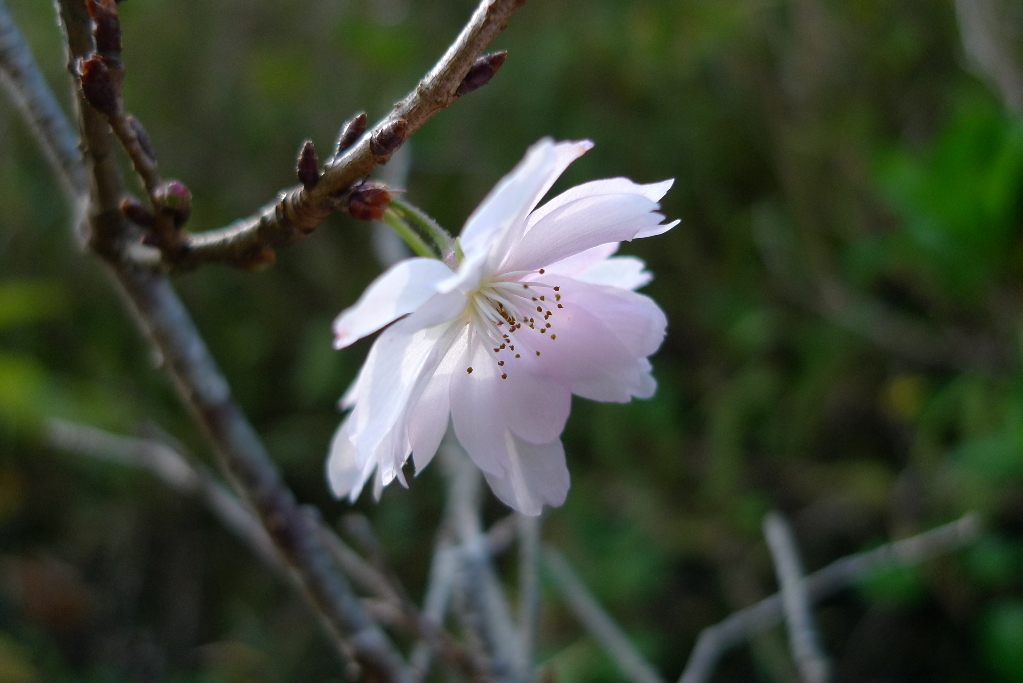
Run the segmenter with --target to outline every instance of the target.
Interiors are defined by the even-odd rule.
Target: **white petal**
[[[440,363],[426,388],[419,399],[411,415],[408,428],[408,434],[417,476],[426,467],[435,455],[449,424],[450,408],[450,384],[453,371],[464,352],[465,334],[462,333]]]
[[[376,463],[366,463],[364,467],[359,467],[356,462],[354,446],[351,442],[342,424],[335,432],[331,444],[327,461],[327,479],[333,494],[339,498],[347,496],[354,502],[358,497],[367,480],[373,471]]]
[[[523,160],[501,180],[468,219],[460,235],[461,246],[466,257],[470,258],[478,253],[504,253],[507,241],[518,237],[525,228],[525,218],[571,162],[593,147],[592,142],[588,141],[554,143],[548,138],[544,138],[529,148]]]
[[[411,316],[391,326],[375,341],[360,373],[354,409],[346,422],[347,430],[356,449],[358,462],[362,463],[371,458],[382,458],[381,466],[407,456],[405,430],[391,434],[395,426],[404,423],[463,324],[458,322],[417,329],[418,321],[414,319],[423,311],[418,311]],[[382,445],[385,451],[378,452]]]
[[[560,506],[565,500],[570,483],[563,447],[560,440],[547,444],[538,445],[527,443],[507,431],[504,436],[505,448],[510,466],[504,475],[484,472],[486,478],[496,496],[509,506],[525,515],[534,516],[541,514],[543,505]]]
[[[673,184],[673,179],[647,184],[638,184],[626,178],[618,177],[587,182],[571,188],[553,198],[531,214],[528,221],[530,226],[534,225],[550,213],[564,205],[581,198],[605,195],[626,194],[635,194],[645,197],[655,203],[659,202]]]
[[[601,260],[576,275],[574,279],[591,284],[608,286],[630,290],[635,290],[649,283],[652,279],[652,274],[645,270],[645,263],[640,259],[629,256],[624,256]]]
[[[501,266],[502,271],[536,270],[575,254],[609,242],[632,240],[638,233],[655,228],[664,217],[655,211],[659,204],[640,194],[588,195],[569,202],[548,213],[534,225],[512,249]]]
[[[597,264],[612,256],[618,249],[620,245],[616,242],[608,242],[572,255],[545,266],[545,270],[550,273],[575,277]]]
[[[451,276],[453,271],[439,260],[427,258],[412,258],[397,263],[371,283],[355,304],[342,312],[335,320],[333,328],[335,336],[334,345],[336,349],[345,348],[359,339],[375,332],[398,318],[415,310],[435,294],[437,283]]]

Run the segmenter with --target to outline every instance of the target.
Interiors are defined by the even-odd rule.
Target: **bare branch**
[[[806,585],[803,579],[804,572],[792,530],[780,513],[772,512],[764,519],[764,531],[779,580],[781,596],[794,660],[799,669],[803,683],[826,683],[830,678],[830,664],[820,645],[811,611],[811,603],[806,593]]]
[[[504,27],[512,13],[524,0],[482,0],[470,20],[442,58],[407,97],[395,105],[391,113],[339,157],[328,161],[318,182],[310,189],[299,186],[284,191],[272,202],[252,216],[238,221],[224,228],[190,236],[186,244],[188,250],[170,264],[175,270],[188,270],[208,261],[243,266],[250,265],[255,255],[297,242],[313,230],[331,213],[346,209],[347,193],[352,184],[370,174],[376,166],[387,162],[393,152],[431,117],[457,100],[459,89],[482,51]]]
[[[460,587],[466,607],[463,616],[470,632],[480,635],[491,662],[492,674],[497,681],[517,681],[514,664],[518,660],[517,641],[509,607],[492,566],[488,538],[483,532],[480,516],[481,490],[482,475],[464,451],[449,435],[439,453],[450,481],[448,499],[448,515],[461,543],[462,579]]]
[[[432,558],[427,588],[423,602],[422,618],[440,627],[443,625],[459,570],[461,552],[447,533],[442,533],[435,546]],[[430,642],[424,639],[416,644],[409,659],[414,681],[423,681],[429,672],[434,649]]]
[[[955,0],[955,6],[962,42],[967,55],[980,75],[992,84],[1001,96],[1007,109],[1018,115],[1023,115],[1023,53],[1019,47],[1023,34],[1023,26],[1015,25],[1009,19],[1009,7],[999,0]],[[1023,17],[1018,11],[1016,17]]]
[[[148,471],[169,487],[182,494],[198,496],[225,527],[245,542],[268,567],[279,573],[284,573],[285,565],[273,542],[251,512],[207,470],[197,463],[191,463],[180,453],[165,444],[156,441],[112,434],[95,428],[58,419],[49,419],[46,424],[47,439],[50,444],[59,449]]]
[[[400,655],[377,624],[365,612],[342,576],[337,573],[320,537],[318,519],[300,508],[282,481],[255,432],[231,396],[230,389],[176,294],[164,276],[137,268],[120,257],[130,230],[119,209],[124,190],[114,157],[111,130],[103,115],[85,102],[81,87],[77,89],[77,106],[87,168],[91,177],[88,216],[91,246],[104,257],[139,324],[163,362],[182,399],[208,437],[224,469],[243,498],[252,506],[277,548],[297,576],[307,599],[324,621],[341,653],[358,664],[368,679],[378,681],[402,681],[407,678]],[[69,66],[93,53],[92,25],[83,0],[57,0],[66,34]]]
[[[540,603],[539,569],[540,551],[540,516],[518,515],[519,545],[519,618],[520,660],[518,664],[520,675],[526,680],[532,680]]]
[[[842,558],[804,579],[806,596],[813,602],[818,602],[847,588],[878,567],[895,564],[914,564],[964,548],[978,538],[981,528],[979,515],[971,514],[956,521],[910,538],[885,545],[873,550]],[[776,594],[730,616],[721,622],[704,630],[699,637],[686,667],[677,683],[704,683],[709,680],[722,653],[742,643],[754,634],[777,625],[782,621],[784,614],[781,596]]]
[[[627,677],[635,683],[662,683],[663,679],[633,646],[624,632],[600,605],[560,552],[551,546],[545,546],[543,554],[545,565],[574,614],[595,639],[602,645]]]
[[[87,190],[86,176],[80,153],[77,147],[77,136],[50,88],[37,66],[29,48],[25,42],[6,6],[5,0],[0,0],[0,74],[13,99],[30,125],[51,166],[58,177],[71,203],[75,205]]]

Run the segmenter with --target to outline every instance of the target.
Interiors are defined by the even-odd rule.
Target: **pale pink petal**
[[[571,162],[593,147],[589,140],[555,143],[549,138],[545,138],[529,148],[524,158],[512,171],[503,178],[468,219],[460,235],[461,248],[469,261],[479,253],[504,253],[507,239],[517,239],[526,226],[526,217]]]
[[[619,177],[592,181],[575,186],[558,195],[530,214],[528,221],[529,226],[533,226],[553,211],[571,202],[585,197],[602,196],[621,194],[635,194],[645,197],[655,203],[659,202],[673,184],[673,179],[647,184],[638,184],[626,178]]]
[[[562,308],[552,308],[550,335],[542,336],[525,327],[517,334],[532,346],[531,351],[540,351],[541,355],[535,358],[541,372],[557,379],[571,388],[572,393],[596,400],[626,402],[631,397],[648,397],[653,385],[649,373],[650,367],[646,357],[656,351],[663,340],[667,322],[661,309],[649,298],[627,290],[590,284],[567,278],[545,275],[539,281],[560,288]],[[525,345],[517,341],[515,346]]]
[[[494,493],[506,504],[524,515],[535,516],[541,513],[543,505],[560,506],[565,500],[570,483],[564,452],[560,439],[548,444],[531,444],[514,436],[510,431],[504,434],[506,458],[510,464],[505,473],[500,475],[485,471],[484,475]]]
[[[373,281],[355,304],[344,311],[335,319],[333,330],[335,335],[334,348],[340,349],[348,346],[363,337],[373,333],[402,316],[415,310],[437,293],[436,284],[452,275],[452,271],[439,260],[427,258],[411,258],[399,262]]]
[[[407,455],[404,430],[397,434],[390,434],[393,428],[408,417],[446,352],[461,329],[461,323],[444,324],[416,330],[418,312],[393,325],[382,333],[374,344],[360,373],[355,405],[346,423],[348,432],[357,450],[357,460],[360,464],[371,458],[383,457],[393,465],[394,460]],[[377,452],[383,444],[385,452]],[[416,331],[409,334],[409,327]]]
[[[627,256],[622,256],[602,260],[575,275],[575,279],[586,283],[613,287],[630,290],[635,290],[649,283],[652,279],[652,274],[646,270],[644,262],[638,258]]]
[[[616,242],[609,242],[571,255],[561,260],[544,266],[547,272],[558,275],[565,275],[571,277],[576,277],[590,268],[612,256],[618,249],[620,244]]]
[[[631,240],[640,232],[653,229],[664,217],[655,211],[658,207],[657,203],[640,194],[617,194],[588,196],[571,201],[548,213],[527,232],[520,241],[512,246],[502,266],[503,271],[532,271],[605,243]]]

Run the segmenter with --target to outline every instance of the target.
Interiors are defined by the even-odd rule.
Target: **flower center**
[[[528,339],[526,330],[537,333],[544,340],[556,340],[552,321],[558,309],[562,309],[560,287],[538,282],[509,279],[528,275],[528,273],[503,273],[502,278],[484,282],[469,297],[467,312],[472,329],[470,335],[479,335],[492,351],[498,366],[502,368],[501,379],[508,379],[505,357],[510,361],[521,358],[523,353],[533,353],[539,357],[542,352],[534,347],[536,339]],[[473,368],[467,367],[467,372],[472,374]],[[545,274],[541,268],[538,273]]]

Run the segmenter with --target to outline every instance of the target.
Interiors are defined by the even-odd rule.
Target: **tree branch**
[[[0,0],[0,74],[14,101],[21,110],[71,202],[76,203],[87,191],[86,175],[77,144],[77,136],[41,72],[6,6],[5,0]]]
[[[882,546],[874,550],[852,555],[836,561],[804,579],[804,590],[810,601],[817,602],[847,588],[873,570],[886,565],[919,563],[931,558],[961,549],[976,540],[982,530],[979,515],[971,514],[956,521],[910,538]],[[722,653],[740,644],[756,633],[779,624],[784,616],[782,596],[776,594],[728,617],[716,625],[706,628],[700,635],[678,683],[704,683],[709,680]]]
[[[385,163],[407,138],[435,114],[460,98],[459,90],[478,61],[489,61],[479,54],[504,27],[511,14],[525,0],[482,0],[469,21],[441,59],[406,98],[396,104],[389,115],[340,156],[328,161],[318,181],[311,187],[297,186],[284,191],[272,202],[253,215],[220,229],[188,236],[181,256],[169,264],[173,270],[189,270],[204,263],[217,262],[240,266],[252,265],[254,259],[266,259],[268,251],[297,242],[313,230],[331,213],[346,209],[349,191],[357,181],[369,175],[377,165]]]
[[[601,606],[561,553],[551,546],[546,546],[543,553],[546,566],[572,611],[580,622],[605,649],[629,680],[635,683],[662,683],[663,679],[633,646],[628,637]]]
[[[377,624],[366,613],[342,576],[336,572],[319,535],[318,519],[300,508],[282,481],[255,432],[232,397],[227,384],[191,320],[165,276],[138,268],[120,256],[130,241],[130,228],[118,208],[124,190],[113,154],[112,134],[106,118],[84,101],[81,87],[76,89],[76,99],[87,169],[91,180],[88,216],[90,246],[104,257],[138,323],[161,358],[182,399],[208,437],[222,466],[243,498],[252,506],[277,548],[296,575],[306,597],[320,615],[341,652],[357,663],[368,679],[378,681],[402,681],[407,678],[400,655]],[[57,0],[66,35],[69,67],[93,52],[92,25],[83,0]]]
[[[778,579],[793,658],[799,670],[803,683],[826,683],[830,678],[830,664],[820,645],[811,610],[811,602],[806,592],[806,584],[803,580],[804,571],[792,530],[780,513],[772,512],[764,519],[764,532],[774,563]]]

